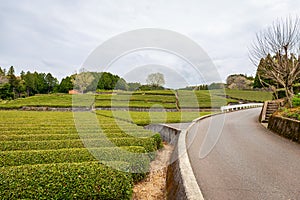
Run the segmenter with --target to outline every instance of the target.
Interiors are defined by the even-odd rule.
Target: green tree
[[[224,83],[211,83],[208,87],[209,90],[218,89],[224,89],[225,88]]]
[[[0,99],[8,99],[13,98],[13,92],[12,94],[11,89],[7,76],[6,78],[5,69],[0,68]]]
[[[115,89],[118,90],[122,90],[127,91],[129,88],[128,84],[126,82],[123,78],[119,78],[118,82],[116,84]]]
[[[3,83],[5,84],[0,84],[0,99],[13,99],[14,97],[14,95],[11,91],[10,84],[8,83]]]
[[[25,83],[25,85],[27,96],[33,95],[36,94],[45,94],[49,92],[49,86],[46,80],[46,74],[44,73],[40,73],[36,72],[32,73],[28,71],[25,75],[24,72],[21,76]]]
[[[34,94],[35,90],[36,92],[35,81],[34,76],[31,72],[27,71],[27,73],[22,75],[21,74],[21,78],[25,81],[25,85],[27,96],[29,96],[33,94]]]
[[[112,73],[107,72],[103,72],[102,71],[101,76],[99,79],[97,89],[107,90],[111,90],[115,89],[117,83],[120,78],[119,76],[111,74]]]
[[[256,77],[255,75],[253,87],[256,88],[271,88],[269,89],[275,88],[276,91],[277,84],[276,86],[276,82],[275,82],[271,79],[264,78],[261,73],[262,69],[266,68],[267,66],[266,62],[264,58],[262,58],[259,63],[258,67],[257,68]]]
[[[43,73],[34,72],[34,80],[36,88],[36,93],[34,94],[44,94],[48,93],[48,85],[45,79],[46,75],[47,74]]]
[[[7,74],[8,81],[10,86],[10,90],[13,94],[13,96],[14,100],[17,96],[17,93],[19,93],[18,89],[19,87],[18,88],[19,84],[19,81],[15,75],[15,70],[13,66],[11,66],[8,71]]]
[[[134,83],[127,83],[128,87],[129,92],[130,91],[134,91],[138,90],[141,86],[141,84],[137,82],[132,82]]]
[[[48,93],[53,92],[53,89],[58,85],[58,81],[57,79],[53,77],[51,73],[47,73],[46,77],[45,75],[45,80],[47,84],[48,89]]]
[[[58,88],[58,91],[62,93],[68,93],[68,91],[73,89],[74,87],[74,83],[73,85],[74,80],[74,76],[68,76],[64,78],[63,78]]]

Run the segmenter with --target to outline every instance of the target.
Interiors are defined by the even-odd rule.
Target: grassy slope
[[[272,93],[270,92],[256,91],[238,90],[234,90],[226,89],[226,94],[231,97],[245,100],[252,101],[257,101],[261,102],[269,100],[272,100]]]

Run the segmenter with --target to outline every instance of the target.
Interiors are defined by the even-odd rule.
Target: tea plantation
[[[113,91],[96,94],[76,95],[77,101],[71,95],[61,94],[40,95],[8,101],[0,101],[0,152],[0,199],[131,199],[133,184],[145,178],[151,162],[155,157],[155,151],[163,146],[159,135],[146,130],[136,125],[146,125],[150,123],[165,123],[186,122],[211,112],[150,112],[129,112],[119,110],[125,108],[170,108],[174,109],[181,108],[216,108],[232,102],[238,102],[237,99],[256,100],[260,101],[271,98],[270,93],[229,91],[227,96],[220,91],[166,91],[137,91],[133,93],[121,91]],[[74,112],[57,112],[17,111],[8,109],[19,109],[23,107],[52,107],[59,108],[86,107],[91,108],[92,103],[97,108],[115,107],[118,111]]]
[[[155,158],[155,151],[161,147],[161,141],[160,136],[133,124],[90,113],[77,113],[85,117],[93,115],[99,123],[100,128],[88,121],[81,121],[82,131],[78,135],[72,112],[0,111],[0,199],[131,199],[133,183],[144,178],[148,171],[150,161]]]
[[[161,91],[138,91],[134,92],[118,91],[114,91],[97,94],[93,94],[77,95],[80,101],[76,102],[72,101],[72,95],[64,94],[58,94],[40,95],[8,101],[0,101],[0,109],[18,109],[24,107],[28,107],[32,106],[37,107],[66,107],[70,108],[73,106],[90,106],[92,102],[90,100],[94,100],[94,106],[99,108],[114,107],[146,108],[163,107],[167,109],[177,109],[176,100],[176,92],[171,90],[163,90]],[[260,102],[272,99],[272,94],[268,92],[254,91],[230,90],[227,89],[225,92],[228,96],[224,95],[224,91],[218,90],[213,90],[191,91],[179,90],[177,91],[178,101],[178,106],[181,108],[217,108],[228,104],[229,103],[237,103],[239,99],[250,101],[258,101]],[[81,103],[86,102],[86,105]]]
[[[138,125],[143,126],[153,123],[172,123],[189,122],[201,116],[211,114],[211,112],[190,112],[186,111],[178,112],[139,112],[129,111],[131,112],[123,111],[106,111],[100,110],[102,111],[97,111],[98,114],[103,116],[115,118],[123,120],[134,123]]]

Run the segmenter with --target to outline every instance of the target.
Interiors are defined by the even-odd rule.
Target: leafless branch
[[[249,52],[250,60],[257,66],[261,59],[265,59],[264,65],[259,67],[261,68],[257,70],[261,78],[262,79],[269,79],[275,82],[284,88],[285,88],[287,98],[291,107],[292,105],[291,101],[293,94],[293,85],[300,77],[300,53],[300,21],[299,17],[294,18],[289,17],[285,19],[278,19],[269,27],[256,34],[256,37],[250,48]]]

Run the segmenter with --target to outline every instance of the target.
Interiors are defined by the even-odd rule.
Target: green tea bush
[[[162,140],[160,134],[156,134],[151,137],[154,139],[154,140],[156,144],[156,149],[161,149],[163,147]]]
[[[131,199],[133,183],[132,176],[128,173],[116,170],[95,162],[86,162],[82,163],[65,163],[42,165],[26,165],[15,167],[0,168],[0,193],[1,199]],[[122,165],[121,162],[115,164]]]
[[[161,147],[161,140],[159,135],[130,123],[102,116],[97,115],[101,128],[99,129],[98,124],[92,123],[86,118],[93,113],[82,113],[83,117],[81,120],[80,135],[77,131],[72,113],[66,112],[5,111],[0,111],[0,199],[123,199],[131,199],[133,183],[144,179],[149,171],[150,161],[155,158],[156,150]]]
[[[91,139],[87,139],[79,140],[81,139],[71,140],[55,140],[33,141],[4,141],[0,142],[0,151],[26,150],[41,150],[54,149],[77,148],[83,148],[87,147],[90,148],[103,147],[126,146],[141,146],[145,148],[147,152],[151,152],[156,150],[161,147],[159,141],[160,137],[156,136],[153,138],[137,138],[129,137],[121,138]]]
[[[130,152],[137,153],[138,156],[142,152],[146,152],[144,148],[140,147],[133,146],[131,147],[127,147],[124,149],[116,147],[91,148],[89,149],[82,148],[51,150],[41,150],[19,151],[4,151],[0,152],[1,159],[0,164],[1,167],[10,166],[17,166],[27,164],[48,164],[52,163],[81,162],[94,161],[98,160],[105,161],[131,161],[133,155],[135,155]]]
[[[52,140],[67,140],[78,139],[80,138],[78,134],[77,133],[75,134],[25,134],[21,135],[13,134],[2,134],[4,133],[0,134],[0,141],[33,141]],[[102,137],[95,134],[85,134],[83,137],[87,139],[90,138],[97,138]]]

